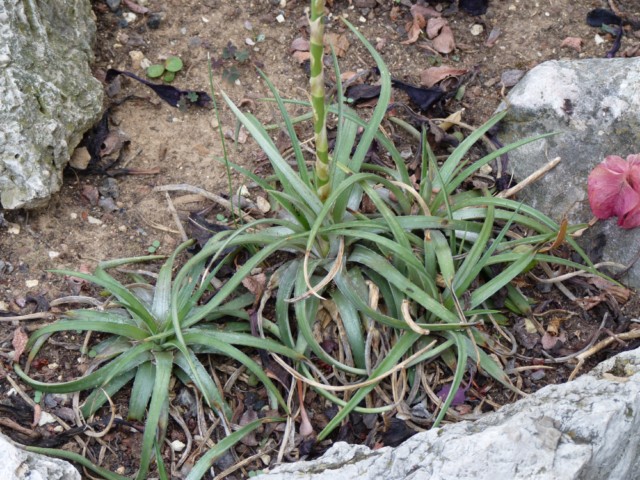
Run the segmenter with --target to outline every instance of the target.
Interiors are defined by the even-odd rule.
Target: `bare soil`
[[[140,97],[112,107],[112,127],[124,131],[131,140],[123,155],[128,168],[160,170],[160,174],[117,176],[116,210],[110,212],[91,202],[88,192],[103,185],[107,176],[68,172],[63,187],[46,208],[38,211],[3,212],[11,227],[0,229],[0,310],[23,316],[36,310],[38,299],[52,300],[70,294],[74,287],[65,277],[48,272],[52,269],[93,269],[101,260],[144,255],[155,240],[160,242],[158,253],[169,253],[181,240],[164,193],[153,191],[156,186],[186,183],[219,195],[228,195],[226,171],[220,160],[222,148],[213,111],[192,107],[183,112],[160,101],[148,88],[131,80],[123,80],[119,97],[131,94]],[[439,63],[474,71],[462,100],[449,99],[443,109],[448,113],[465,108],[463,122],[478,126],[490,118],[507,90],[501,85],[501,76],[508,70],[528,70],[546,60],[604,57],[614,38],[601,32],[604,43],[594,41],[597,30],[584,23],[588,11],[610,6],[605,0],[491,0],[488,14],[478,18],[459,11],[448,17],[458,47],[450,55],[435,55],[423,37],[413,44],[404,44],[411,15],[407,3],[388,0],[374,2],[334,0],[326,31],[345,34],[350,44],[341,60],[342,71],[370,68],[374,64],[364,49],[337,19],[346,16],[379,49],[394,78],[419,85],[421,70]],[[229,61],[214,70],[214,78],[232,98],[266,124],[278,121],[274,107],[258,101],[270,92],[253,67],[258,64],[285,97],[306,99],[308,73],[292,56],[291,40],[304,35],[305,1],[148,0],[147,7],[162,17],[158,28],[148,28],[148,16],[140,15],[123,28],[123,13],[131,12],[125,5],[114,14],[103,1],[93,1],[98,27],[94,73],[101,79],[108,68],[130,71],[144,78],[137,51],[154,64],[173,54],[181,57],[186,65],[173,84],[181,88],[209,91],[208,57],[219,61],[228,42],[251,53],[248,62]],[[617,333],[629,326],[629,319],[640,317],[640,309],[635,296],[622,310],[611,302],[589,312],[577,308],[554,290],[553,296],[538,292],[540,305],[551,299],[545,308],[568,309],[579,313],[562,326],[569,339],[565,349],[580,349],[597,330],[605,310],[612,320],[605,327]],[[51,381],[71,378],[81,374],[76,355],[82,336],[58,338],[59,348],[49,348],[45,354],[48,364],[58,364],[49,374]],[[15,329],[21,325],[28,332],[51,319],[15,322],[0,320],[0,401],[11,387],[3,377],[11,373],[11,344]],[[118,454],[107,457],[106,467],[128,473],[135,471],[138,436],[125,432],[110,440],[120,442]],[[265,169],[264,157],[251,140],[236,144],[228,138],[232,160],[251,170]],[[211,202],[179,192],[170,193],[183,220],[189,212],[210,207]],[[521,386],[528,391],[567,379],[573,366],[562,366],[538,379],[525,376],[529,385]],[[248,469],[267,468],[269,458],[256,460],[227,478],[245,478]],[[640,12],[640,2],[627,0],[614,3],[622,10],[637,16]],[[235,121],[227,108],[220,109],[223,130],[234,131]],[[346,439],[380,445],[368,438],[364,427],[358,434],[339,433]],[[222,69],[235,67],[240,77],[234,84],[222,81]],[[593,361],[635,345],[620,342],[595,357]],[[581,51],[561,46],[566,36],[583,39]],[[624,38],[621,52],[640,43],[640,39],[631,34]],[[501,33],[492,46],[486,46],[488,34],[498,27]],[[234,190],[249,182],[233,173]],[[240,457],[255,453],[255,449],[244,446],[237,452]],[[407,103],[406,95],[396,90],[393,99]],[[85,286],[82,294],[97,294],[98,290]],[[181,431],[177,427],[170,436],[180,439]],[[228,213],[216,207],[213,212]]]

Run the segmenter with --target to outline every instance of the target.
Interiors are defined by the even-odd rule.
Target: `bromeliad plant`
[[[311,102],[283,100],[266,76],[262,75],[280,109],[298,168],[295,172],[270,138],[269,129],[250,114],[241,111],[223,91],[222,98],[270,159],[279,188],[237,165],[233,167],[263,187],[280,209],[277,218],[260,220],[214,236],[202,250],[215,258],[230,248],[246,247],[255,253],[229,283],[236,284],[255,267],[270,259],[285,260],[273,275],[260,303],[275,299],[274,319],[281,342],[307,358],[291,368],[281,362],[290,373],[342,408],[317,437],[322,441],[354,410],[365,413],[382,412],[396,408],[368,395],[387,377],[401,370],[408,370],[409,383],[414,387],[425,381],[425,364],[439,358],[454,372],[444,403],[434,402],[439,411],[433,418],[433,426],[440,423],[460,388],[469,364],[474,364],[487,376],[515,391],[499,362],[488,354],[497,351],[496,342],[482,325],[502,319],[493,300],[496,293],[506,291],[506,305],[523,316],[532,314],[527,300],[511,281],[540,261],[585,268],[551,254],[550,250],[565,241],[582,253],[564,227],[527,205],[492,195],[489,191],[464,191],[460,187],[480,169],[505,153],[537,139],[522,140],[469,163],[465,159],[471,147],[505,116],[500,113],[470,135],[439,165],[422,132],[422,163],[417,183],[411,179],[403,158],[381,127],[389,103],[391,85],[388,69],[374,48],[349,22],[344,23],[363,43],[376,62],[381,78],[381,93],[370,120],[364,120],[345,104],[339,80],[335,104],[326,104],[322,74],[322,1],[311,1]],[[314,171],[309,171],[293,124],[313,118],[316,155]],[[390,168],[365,163],[365,157],[375,139],[395,165]],[[327,147],[326,114],[336,117],[337,135],[333,152]],[[310,108],[309,114],[293,119],[285,108],[289,104]],[[338,330],[333,347],[327,347],[325,335],[330,325]],[[364,199],[375,206],[374,214],[361,212]],[[223,298],[215,296],[206,308],[215,310]],[[397,406],[401,401],[396,390],[388,395]],[[334,55],[335,78],[340,80],[340,71]]]
[[[271,419],[261,419],[232,434],[228,423],[232,413],[211,376],[199,358],[202,353],[230,357],[246,367],[266,388],[273,405],[287,411],[287,406],[281,394],[258,363],[238,348],[242,346],[268,350],[296,360],[302,359],[302,355],[272,339],[258,338],[252,335],[246,308],[254,302],[250,293],[238,294],[236,288],[223,287],[224,300],[214,309],[201,305],[202,296],[209,292],[212,279],[232,256],[229,252],[215,266],[209,263],[206,256],[197,255],[184,265],[173,279],[173,268],[177,256],[193,242],[185,242],[169,257],[161,268],[155,286],[138,282],[127,287],[107,273],[108,269],[134,263],[165,258],[157,255],[108,261],[100,264],[93,275],[69,271],[56,272],[90,281],[105,289],[115,300],[115,308],[82,309],[68,312],[65,319],[39,330],[30,338],[27,347],[29,351],[29,365],[51,334],[68,331],[88,331],[109,334],[107,338],[93,347],[94,357],[86,375],[76,380],[60,383],[47,383],[34,380],[16,364],[15,371],[27,385],[42,392],[63,393],[90,391],[80,410],[85,419],[91,417],[108,400],[126,385],[133,381],[129,403],[128,419],[145,421],[138,480],[146,480],[150,464],[155,456],[159,478],[168,478],[161,455],[169,414],[170,379],[175,377],[186,385],[194,384],[209,407],[216,411],[230,436],[201,458],[187,478],[195,480],[203,476],[215,458],[240,438]],[[81,456],[62,451],[28,447],[33,450],[76,460],[106,478],[125,478],[93,465]]]

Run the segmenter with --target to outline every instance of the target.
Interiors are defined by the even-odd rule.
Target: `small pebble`
[[[101,184],[98,188],[99,193],[105,197],[110,197],[117,200],[119,194],[118,183],[116,179],[112,178],[105,178]]]
[[[137,16],[135,13],[131,12],[126,12],[123,14],[123,18],[129,23],[133,23],[137,20]]]
[[[188,44],[190,48],[196,48],[201,46],[202,44],[202,39],[198,37],[192,37],[190,38],[189,39]]]
[[[182,442],[179,440],[173,440],[175,441],[171,442],[171,446],[172,450],[176,452],[180,452],[184,449],[186,445]]]
[[[57,422],[57,421],[52,415],[45,411],[41,411],[40,418],[38,424],[39,426],[43,426],[52,423]]]
[[[518,82],[524,75],[526,71],[520,70],[507,70],[502,73],[501,78],[501,84],[507,87],[511,87],[515,86]]]
[[[144,70],[145,70],[152,65],[152,63],[149,59],[145,57],[140,62],[140,68]]]
[[[78,214],[74,212],[70,213],[70,217],[73,221],[74,220],[78,218]]]
[[[157,13],[150,14],[147,20],[147,27],[151,29],[158,29],[162,20],[163,20],[163,16],[162,15]]]
[[[130,57],[135,67],[140,67],[141,63],[141,62],[144,58],[144,53],[138,50],[131,50],[129,53],[129,57]]]
[[[263,213],[267,213],[271,208],[271,206],[269,202],[265,198],[258,196],[256,199],[256,206],[257,204],[259,210]]]
[[[470,31],[473,36],[477,36],[481,34],[484,30],[484,29],[483,25],[479,24],[474,24],[471,28],[471,30]]]
[[[594,40],[596,44],[596,45],[600,45],[604,43],[605,41],[603,37],[598,34],[595,34]]]
[[[536,381],[542,380],[546,375],[546,373],[544,370],[540,369],[533,372],[532,372],[530,376],[531,380]]]
[[[102,225],[103,223],[101,220],[96,218],[92,216],[88,216],[87,219],[89,224],[98,225]]]
[[[249,31],[252,31],[253,29],[252,23],[248,20],[244,22],[244,28]]]
[[[34,280],[26,280],[25,283],[26,287],[29,288],[34,288],[38,286],[39,285],[39,281],[36,279],[32,279]]]
[[[247,37],[245,40],[245,43],[250,46],[255,46],[255,42],[250,38]]]
[[[280,14],[276,17],[276,21],[279,23],[284,23],[285,19],[285,17],[281,14]]]
[[[104,210],[108,212],[113,212],[119,209],[117,207],[113,198],[109,197],[101,197],[98,203],[98,206]]]
[[[121,4],[121,0],[106,0],[107,5],[112,12],[114,12],[118,10],[119,9]]]
[[[54,251],[49,251],[48,254],[49,258],[52,259],[58,258],[60,256],[60,252]]]

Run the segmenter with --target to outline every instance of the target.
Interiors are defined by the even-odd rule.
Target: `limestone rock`
[[[35,480],[80,480],[81,477],[77,470],[69,463],[60,459],[46,457],[41,455],[25,451],[16,447],[4,437],[0,435],[0,473],[0,478],[4,480],[22,480],[26,479]]]
[[[32,3],[25,0],[0,0],[0,207],[7,209],[40,207],[46,203],[51,194],[59,190],[62,180],[62,171],[74,149],[81,140],[84,132],[100,118],[102,103],[102,88],[100,82],[91,76],[88,62],[93,59],[92,46],[96,29],[89,0],[70,0]]]
[[[384,480],[557,480],[640,480],[640,437],[637,433],[640,426],[640,349],[620,354],[602,363],[591,372],[565,384],[548,386],[522,400],[507,406],[476,421],[445,425],[441,428],[417,434],[396,448],[387,447],[377,450],[338,442],[318,460],[278,466],[273,472],[259,476],[259,480],[352,480],[357,479]]]
[[[504,144],[543,133],[558,132],[558,135],[527,145],[509,154],[511,167],[517,179],[521,180],[553,158],[560,156],[562,160],[559,166],[525,191],[520,198],[558,221],[566,214],[572,223],[588,222],[592,217],[587,197],[587,178],[590,171],[608,155],[626,156],[640,151],[640,58],[547,61],[529,72],[508,95],[510,110],[502,125],[499,137]],[[640,250],[640,229],[623,230],[616,226],[616,218],[597,222],[580,241],[594,261],[612,261],[628,265]],[[623,280],[634,288],[640,288],[640,263],[638,261]]]

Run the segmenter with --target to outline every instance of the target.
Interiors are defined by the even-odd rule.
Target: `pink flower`
[[[595,216],[600,219],[606,219],[614,216],[618,217],[618,225],[623,228],[628,229],[640,226],[640,154],[627,156],[627,160],[615,155],[609,156],[591,172],[588,178],[588,196],[591,208]]]

